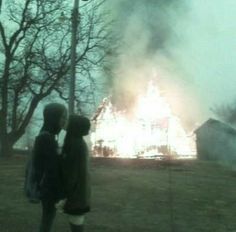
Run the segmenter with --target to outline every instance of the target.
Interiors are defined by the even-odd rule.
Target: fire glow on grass
[[[109,98],[105,98],[102,103],[93,119],[94,123],[94,130],[91,135],[93,155],[96,156],[115,157],[134,158],[163,158],[167,157],[178,158],[195,158],[196,154],[195,141],[193,137],[187,135],[180,122],[179,118],[174,115],[165,99],[161,95],[159,89],[150,82],[146,94],[142,96],[137,96],[137,101],[134,107],[132,120],[131,118],[126,116],[125,112],[119,111],[112,105]]]

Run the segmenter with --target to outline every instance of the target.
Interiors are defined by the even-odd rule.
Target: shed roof
[[[213,128],[220,131],[230,134],[232,134],[236,135],[236,130],[229,125],[225,123],[215,119],[211,118],[210,118],[194,131],[196,134],[203,129],[207,127]]]

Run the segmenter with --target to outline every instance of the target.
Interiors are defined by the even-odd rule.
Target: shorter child
[[[64,141],[62,152],[62,170],[66,201],[65,200],[64,211],[68,216],[71,229],[72,232],[80,232],[84,230],[84,214],[90,211],[90,183],[88,163],[89,158],[89,154],[87,145],[82,136],[88,135],[90,128],[90,122],[88,118],[81,116],[75,115],[71,115],[68,122],[67,131]]]

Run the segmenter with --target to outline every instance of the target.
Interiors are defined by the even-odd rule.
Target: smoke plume
[[[196,122],[200,123],[213,115],[210,109],[213,105],[222,104],[232,101],[236,96],[233,85],[236,68],[236,59],[235,54],[232,49],[236,36],[235,29],[235,17],[236,1],[232,0],[224,1],[218,0],[214,1],[194,0],[111,0],[108,4],[115,22],[112,33],[116,35],[118,39],[118,47],[113,64],[113,93],[117,105],[128,108],[132,103],[137,95],[145,90],[147,84],[150,79],[155,80],[171,104],[173,111],[188,123],[193,126]]]

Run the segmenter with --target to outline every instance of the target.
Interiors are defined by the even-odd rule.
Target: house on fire
[[[143,158],[162,159],[170,156],[174,159],[183,158],[196,158],[195,140],[187,134],[182,126],[180,119],[174,115],[163,97],[161,96],[151,88],[152,91],[148,91],[148,94],[139,96],[131,114],[127,114],[125,110],[121,111],[116,108],[112,103],[110,98],[105,98],[92,119],[93,123],[92,133],[91,131],[92,153],[95,156],[109,157],[138,158]]]
[[[199,159],[206,160],[218,161],[228,163],[236,163],[236,130],[230,126],[220,121],[213,119],[209,119],[204,123],[197,129],[195,131],[196,137],[196,141],[197,155]]]

